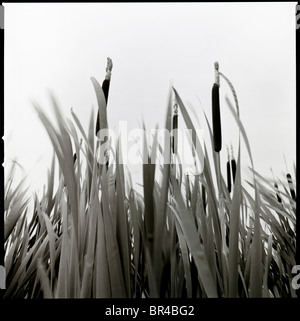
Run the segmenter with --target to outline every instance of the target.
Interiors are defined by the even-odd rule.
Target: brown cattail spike
[[[73,155],[73,163],[74,165],[77,159],[77,155],[75,152]]]
[[[227,161],[227,180],[228,190],[230,194],[231,192],[231,174],[230,167],[230,163],[231,162]]]
[[[236,171],[236,163],[233,152],[233,148],[231,144],[231,167],[232,171],[233,183],[235,183]]]
[[[227,151],[228,159],[226,167],[227,165],[227,185],[229,193],[231,193],[231,177],[230,162],[230,155],[228,145],[227,147]]]
[[[274,182],[274,186],[276,191],[276,196],[279,203],[282,203],[282,200],[279,194],[279,190],[278,185],[275,180],[274,172],[273,171],[271,166],[270,169],[270,170],[272,174]]]
[[[294,200],[296,200],[296,196],[293,184],[292,178],[290,174],[289,173],[286,175],[290,190],[291,196]]]
[[[112,66],[113,68],[112,60],[108,57],[107,59],[106,74],[105,78],[102,84],[102,87],[106,102],[107,104],[108,98],[109,89],[111,77]]]
[[[191,195],[190,184],[189,175],[187,172],[186,177],[186,201],[188,206],[190,206],[191,202]]]
[[[233,179],[233,183],[235,183],[236,171],[236,162],[234,158],[231,160],[232,175]]]
[[[202,185],[202,201],[205,214],[206,212],[206,193],[204,185]]]
[[[277,183],[275,181],[274,186],[275,188],[277,192],[276,191],[276,196],[279,203],[282,203],[281,197],[279,196],[279,192]]]
[[[219,97],[219,71],[218,73],[219,66],[217,62],[215,64],[215,83],[213,84],[212,93],[212,115],[213,129],[214,149],[216,152],[220,152],[222,145],[221,124],[220,108]]]
[[[111,73],[113,66],[112,60],[108,57],[107,59],[106,74],[105,78],[102,84],[102,88],[104,95],[106,103],[107,106],[109,90],[110,87]],[[100,129],[99,113],[99,109],[98,111],[96,126],[96,136],[99,131]]]
[[[173,154],[177,154],[178,144],[178,135],[177,131],[178,127],[178,106],[176,102],[173,108],[173,124],[172,144],[172,150]]]

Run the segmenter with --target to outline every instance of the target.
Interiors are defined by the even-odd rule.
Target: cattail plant
[[[105,174],[98,170],[94,134],[94,117],[91,113],[89,131],[85,132],[77,116],[72,112],[74,123],[65,121],[53,99],[57,123],[52,123],[39,105],[35,107],[52,143],[59,166],[59,185],[54,188],[55,160],[54,156],[42,196],[35,195],[32,205],[22,182],[15,187],[10,184],[15,178],[14,171],[6,174],[4,202],[4,239],[6,282],[5,298],[112,298],[229,297],[295,297],[295,292],[291,285],[290,272],[296,264],[296,210],[284,201],[283,193],[280,201],[274,198],[274,184],[278,188],[275,179],[270,185],[264,176],[254,171],[256,180],[245,189],[241,177],[240,147],[235,161],[232,148],[228,148],[227,177],[228,186],[226,187],[220,170],[220,153],[216,151],[213,139],[210,147],[217,164],[213,164],[205,152],[203,171],[199,172],[195,160],[195,172],[186,173],[186,185],[181,184],[182,172],[177,180],[170,170],[182,169],[179,161],[180,153],[177,149],[178,107],[186,126],[196,132],[192,120],[175,88],[176,104],[172,103],[170,92],[165,129],[173,131],[168,152],[163,156],[166,161],[161,167],[151,164],[146,135],[143,151],[148,163],[143,164],[143,195],[135,190],[128,172],[120,161]],[[107,77],[102,86],[92,77],[99,107],[98,120],[99,130],[107,127],[106,106],[112,62],[108,60]],[[288,174],[288,182],[280,183],[296,199],[296,181]],[[216,63],[216,87],[213,91],[214,107],[219,107],[218,95],[219,71]],[[165,153],[155,138],[151,148],[151,159],[156,159],[156,152]],[[197,135],[193,135],[192,155],[200,161],[197,145]],[[241,131],[249,154],[252,158],[246,133]],[[162,181],[157,180],[155,175],[157,167],[162,173]],[[116,144],[116,160],[121,159],[121,151]],[[235,116],[237,124],[243,129],[242,121]],[[84,137],[84,145],[78,139],[79,132]],[[109,148],[106,147],[105,157],[109,157]],[[27,216],[33,205],[33,216]],[[228,198],[227,188],[234,196]],[[217,176],[218,186],[214,182],[213,176]],[[184,196],[184,187],[186,187],[186,202]],[[170,166],[171,154],[174,160]],[[76,151],[74,155],[73,143]]]
[[[213,84],[212,93],[212,115],[213,131],[214,149],[216,152],[220,152],[222,147],[222,143],[221,124],[220,108],[219,95],[219,89],[220,85],[219,76],[219,65],[216,61],[214,65],[215,69],[215,83]]]

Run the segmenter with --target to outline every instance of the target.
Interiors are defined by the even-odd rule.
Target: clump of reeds
[[[71,110],[72,120],[66,121],[53,97],[52,101],[56,116],[56,124],[51,123],[43,109],[35,103],[36,110],[52,143],[58,163],[58,169],[53,158],[42,196],[33,195],[33,211],[29,214],[29,201],[21,184],[13,190],[9,186],[10,174],[5,189],[5,264],[7,275],[5,298],[97,298],[126,297],[132,298],[147,297],[294,297],[295,292],[291,285],[291,271],[295,261],[295,196],[288,176],[288,188],[282,182],[281,202],[274,198],[277,188],[251,167],[254,179],[250,182],[243,181],[241,177],[240,145],[235,160],[232,153],[227,160],[227,179],[232,176],[231,187],[227,186],[219,165],[215,159],[211,162],[207,152],[208,148],[217,153],[221,150],[221,128],[219,120],[218,80],[213,87],[213,128],[205,116],[212,144],[206,141],[203,147],[204,157],[203,172],[183,178],[182,169],[179,163],[177,172],[172,171],[171,154],[178,153],[175,140],[171,145],[171,153],[164,152],[155,137],[150,149],[145,137],[144,148],[141,152],[144,160],[162,153],[163,164],[143,164],[143,195],[134,190],[128,170],[121,162],[108,163],[106,170],[100,170],[97,162],[94,117],[92,112],[88,131],[84,130],[76,114]],[[193,131],[192,140],[195,156],[200,159],[200,152],[196,148],[199,140],[192,120],[178,92],[173,88],[170,92],[165,127],[169,131],[178,128],[179,113],[187,127]],[[105,86],[100,86],[96,79],[91,77],[98,103],[99,128],[107,127]],[[245,141],[246,149],[252,159],[249,142],[238,112],[227,99],[229,108]],[[58,187],[54,188],[54,175],[59,177]],[[218,186],[214,185],[213,175],[218,176]],[[122,153],[116,144],[116,155]],[[178,109],[173,109],[174,98]]]

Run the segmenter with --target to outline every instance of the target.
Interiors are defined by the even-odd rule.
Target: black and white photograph
[[[4,266],[0,265],[0,285],[3,299],[173,299],[232,298],[239,299],[262,298],[296,298],[300,284],[300,267],[296,261],[296,35],[298,27],[295,2],[206,2],[4,3],[4,159]],[[126,309],[109,303],[102,313],[104,317],[183,316],[196,315],[194,305],[152,306],[147,311],[136,305]]]

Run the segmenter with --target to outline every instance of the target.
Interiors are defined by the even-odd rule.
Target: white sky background
[[[6,160],[16,159],[30,174],[32,188],[44,184],[52,153],[51,144],[33,109],[30,100],[35,98],[50,112],[50,104],[46,88],[54,92],[65,114],[70,117],[71,106],[86,129],[92,108],[96,116],[97,102],[90,78],[94,75],[101,85],[105,76],[106,58],[111,57],[114,64],[108,101],[108,120],[111,127],[118,126],[118,122],[127,120],[129,128],[140,127],[142,116],[149,130],[159,123],[161,128],[164,124],[170,84],[172,83],[188,106],[192,105],[204,129],[204,140],[208,139],[202,107],[211,121],[211,90],[214,80],[214,62],[219,61],[221,71],[232,81],[238,95],[241,118],[246,130],[252,150],[255,168],[265,176],[270,176],[270,165],[279,177],[285,169],[283,153],[286,157],[290,172],[296,159],[296,98],[295,75],[295,3],[138,3],[74,4],[4,4],[5,10],[5,152]],[[227,160],[226,145],[232,142],[236,153],[238,130],[225,101],[225,95],[233,99],[227,84],[221,79],[220,97],[221,101],[223,144],[221,155],[224,165]],[[242,148],[243,163],[247,162],[246,149]],[[139,171],[135,168],[132,175]]]

